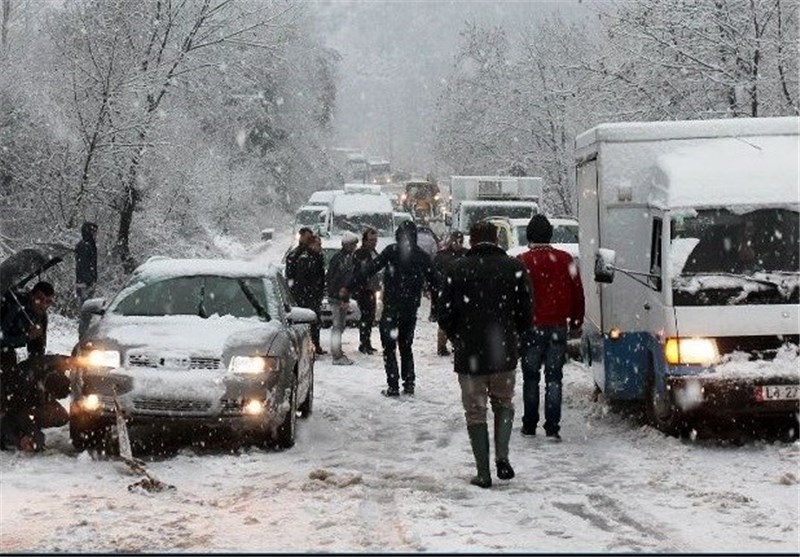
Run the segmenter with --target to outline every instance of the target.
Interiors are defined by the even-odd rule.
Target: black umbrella
[[[15,253],[4,260],[0,265],[0,295],[4,295],[9,289],[17,289],[21,288],[32,279],[63,260],[60,256],[51,257],[36,249],[30,248],[26,248]]]

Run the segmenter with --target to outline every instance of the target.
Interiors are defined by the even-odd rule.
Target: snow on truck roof
[[[670,208],[683,208],[714,207],[740,205],[780,205],[800,202],[800,136],[786,136],[749,137],[745,139],[732,137],[714,139],[699,145],[682,147],[658,157],[652,175],[651,202]]]
[[[280,271],[273,265],[266,265],[249,261],[226,259],[179,259],[154,256],[141,265],[134,271],[134,275],[151,279],[156,279],[187,276],[200,276],[204,275],[234,277],[261,277],[272,276]]]
[[[578,135],[575,140],[576,152],[598,142],[630,142],[675,139],[709,138],[730,137],[788,135],[798,135],[800,131],[800,119],[796,117],[776,117],[772,118],[738,118],[707,120],[611,123],[601,124]]]
[[[351,193],[347,192],[336,196],[332,203],[332,212],[335,214],[347,214],[351,215],[360,214],[369,214],[392,213],[393,209],[391,201],[385,194],[379,193]]]

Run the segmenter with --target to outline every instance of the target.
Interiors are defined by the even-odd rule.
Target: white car
[[[309,327],[316,319],[314,311],[294,306],[284,278],[276,268],[243,261],[153,258],[139,267],[107,306],[102,298],[86,301],[81,311],[91,313],[94,321],[73,351],[81,365],[72,376],[72,397],[70,407],[70,435],[75,449],[114,447],[109,441],[116,422],[115,408],[118,404],[136,440],[139,428],[161,439],[167,432],[188,434],[196,442],[208,438],[201,432],[215,430],[261,445],[274,444],[286,448],[294,445],[297,414],[308,416],[312,410],[314,386],[314,356]]]
[[[515,256],[528,250],[527,227],[530,219],[511,219],[503,217],[493,217],[488,219],[497,225],[500,245],[509,255]],[[578,220],[567,217],[554,217],[548,219],[553,227],[553,234],[551,243],[553,247],[570,253],[577,264],[579,261]]]

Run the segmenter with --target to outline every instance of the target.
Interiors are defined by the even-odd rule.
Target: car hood
[[[264,322],[254,318],[243,319],[229,316],[202,318],[198,316],[124,316],[107,314],[90,333],[88,340],[98,347],[123,351],[135,351],[180,354],[203,357],[218,358],[234,353],[241,354],[266,354],[281,327],[277,321]]]

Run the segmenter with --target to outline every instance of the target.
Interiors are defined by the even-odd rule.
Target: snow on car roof
[[[800,202],[800,174],[798,167],[800,148],[800,138],[796,135],[712,139],[698,146],[680,148],[659,157],[653,172],[653,189],[651,193],[651,201],[671,208],[732,206],[736,205],[793,204]]]
[[[336,195],[343,192],[343,190],[340,189],[336,190],[319,190],[312,193],[308,200],[307,204],[310,205],[322,204],[326,205],[330,203]]]
[[[134,273],[139,276],[145,276],[149,278],[162,278],[182,276],[214,275],[218,276],[237,277],[273,276],[280,271],[273,265],[265,265],[249,261],[228,259],[186,259],[153,257],[136,269]]]

